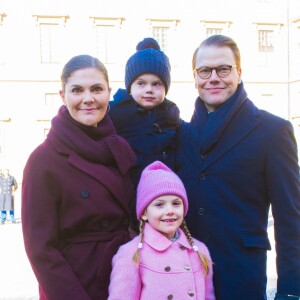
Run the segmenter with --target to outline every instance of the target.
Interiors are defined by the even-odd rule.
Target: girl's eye
[[[181,204],[181,202],[180,201],[176,201],[172,204],[175,206],[180,206]]]
[[[155,206],[158,207],[162,207],[163,205],[163,203],[156,203]]]

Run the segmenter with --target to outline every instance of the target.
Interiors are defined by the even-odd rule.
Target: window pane
[[[270,30],[259,30],[258,33],[258,39],[259,51],[262,52],[273,52],[274,48],[273,45],[274,35],[274,31]]]
[[[206,36],[208,37],[213,35],[222,34],[222,28],[206,28]]]
[[[157,40],[160,46],[162,51],[167,52],[168,48],[168,38],[169,28],[167,27],[154,27],[152,28],[153,38]]]
[[[115,54],[116,52],[119,47],[116,48],[116,46],[114,43],[118,40],[117,38],[116,27],[112,25],[97,25],[96,28],[97,50],[97,54],[100,60],[104,62],[105,63],[115,63],[116,61]]]
[[[59,49],[60,41],[60,30],[59,25],[55,24],[40,24],[40,40],[41,58],[41,62],[44,63],[56,63],[60,62],[60,47]]]

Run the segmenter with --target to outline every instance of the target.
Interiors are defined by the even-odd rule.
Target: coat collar
[[[68,163],[78,169],[85,173],[107,187],[108,190],[110,191],[125,210],[126,211],[128,210],[127,203],[128,202],[123,200],[126,199],[126,195],[124,195],[123,184],[120,185],[119,176],[108,167],[101,164],[97,164],[88,161],[84,159],[61,142],[58,139],[55,144],[51,143],[59,153],[68,156]]]
[[[174,242],[168,239],[163,235],[156,230],[148,223],[145,224],[144,233],[144,242],[146,243],[152,248],[158,251],[164,251],[168,248],[174,243],[178,243],[188,249],[192,248],[186,237],[184,233],[180,228],[178,229],[179,233],[179,238]]]
[[[201,172],[208,168],[212,164],[223,156],[233,147],[258,126],[261,120],[260,117],[261,114],[258,108],[247,98],[241,106],[241,107],[229,123],[219,142],[223,145],[218,147],[206,155],[203,160],[199,160],[200,152],[199,145],[196,143],[194,138],[199,130],[197,122],[191,123],[185,123],[181,130],[179,139],[180,146],[184,152],[199,168]]]

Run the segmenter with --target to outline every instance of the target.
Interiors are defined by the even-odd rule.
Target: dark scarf
[[[131,168],[135,161],[135,155],[127,142],[121,137],[117,135],[110,119],[107,114],[96,127],[87,126],[80,123],[73,119],[64,105],[59,110],[57,115],[52,120],[52,126],[47,138],[54,142],[57,138],[62,143],[85,159],[92,162],[107,165],[117,165],[123,175]]]
[[[197,145],[200,150],[201,157],[204,157],[209,153],[218,142],[222,136],[229,124],[231,120],[234,116],[239,110],[247,98],[247,94],[243,86],[243,83],[240,83],[236,91],[223,105],[214,112],[208,113],[203,101],[199,96],[196,100],[194,113],[191,119],[191,125],[193,138]]]

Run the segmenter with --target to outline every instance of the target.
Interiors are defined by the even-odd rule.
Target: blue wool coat
[[[217,121],[206,127],[207,133],[200,132],[199,124],[201,99],[197,98],[195,113],[190,123],[184,124],[178,134],[178,153],[177,170],[186,187],[189,200],[189,211],[187,217],[188,226],[193,236],[205,243],[210,251],[214,265],[214,283],[217,300],[231,300],[235,299],[252,300],[266,299],[266,250],[271,250],[267,232],[269,210],[271,206],[274,219],[278,280],[277,293],[300,295],[300,189],[297,147],[290,122],[255,107],[241,86],[234,96],[234,100],[241,104],[226,126]],[[214,132],[213,127],[222,129],[220,133],[206,145],[199,143],[200,138],[202,142]]]
[[[131,172],[131,177],[135,186],[137,186],[142,170],[151,163],[157,160],[161,161],[173,169],[175,165],[175,138],[176,132],[181,124],[179,116],[179,110],[175,103],[166,99],[158,106],[152,109],[145,109],[136,103],[132,97],[123,89],[119,89],[114,96],[114,100],[110,102],[110,108],[109,115],[113,122],[117,132],[121,136],[126,139],[134,151],[137,157],[137,161]]]

